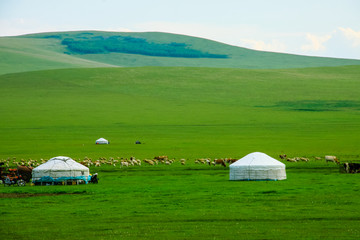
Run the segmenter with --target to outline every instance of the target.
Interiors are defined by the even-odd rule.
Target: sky
[[[0,0],[0,36],[14,36],[30,33],[81,30],[96,30],[125,32],[167,32],[205,38],[237,46],[266,51],[298,54],[302,55],[360,59],[360,0],[214,0],[125,0]]]

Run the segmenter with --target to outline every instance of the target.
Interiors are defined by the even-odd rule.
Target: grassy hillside
[[[64,68],[120,66],[125,67],[150,66],[165,66],[235,68],[256,69],[318,67],[327,66],[360,65],[360,60],[354,60],[312,57],[257,51],[228,45],[217,42],[199,38],[181,35],[151,32],[145,33],[86,32],[58,32],[54,33],[47,33],[27,35],[16,37],[0,37],[0,74],[38,70]]]
[[[127,157],[134,155],[141,158],[163,155],[188,158],[201,157],[240,157],[250,152],[261,151],[275,156],[281,153],[309,156],[331,154],[340,155],[342,159],[359,159],[360,152],[358,146],[360,139],[360,84],[359,80],[360,66],[345,67],[271,70],[255,70],[204,68],[166,68],[154,67],[132,68],[108,68],[53,70],[1,75],[0,80],[2,101],[0,103],[0,141],[1,147],[0,158],[14,157],[31,158],[48,158],[59,155],[70,156],[74,158],[109,156]],[[107,146],[95,146],[94,141],[101,136],[110,140],[111,144]],[[135,140],[139,140],[145,144],[135,145]]]
[[[64,54],[64,47],[57,43],[44,39],[32,39],[11,37],[7,38],[0,38],[0,74],[16,72],[22,72],[48,69],[71,68],[80,68],[103,67],[110,67],[112,65],[84,59]]]

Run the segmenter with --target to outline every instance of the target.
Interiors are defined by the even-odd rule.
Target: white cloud
[[[262,51],[282,52],[285,52],[287,47],[286,46],[286,45],[278,40],[274,39],[267,43],[263,42],[265,41],[258,40],[246,39],[242,39],[241,42],[244,47],[246,47],[257,50]]]
[[[360,32],[356,32],[356,31],[350,28],[344,28],[340,27],[333,31],[332,33],[332,37],[329,41],[325,43],[326,49],[326,55],[332,57],[347,58],[360,59]]]
[[[339,27],[338,29],[344,34],[346,38],[352,42],[353,47],[357,47],[360,46],[360,31],[358,32],[357,32],[350,28],[345,28]]]
[[[306,36],[307,40],[311,43],[306,44],[301,47],[302,50],[306,52],[313,52],[311,51],[319,52],[327,50],[324,44],[333,36],[331,34],[322,36],[318,36],[313,34],[307,33]]]
[[[331,32],[323,35],[308,33],[306,35],[306,39],[307,43],[302,45],[300,50],[300,54],[313,55],[328,57],[360,59],[360,33],[348,27],[348,28],[339,27],[335,29]]]

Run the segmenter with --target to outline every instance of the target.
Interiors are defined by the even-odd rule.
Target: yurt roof
[[[281,165],[285,166],[286,165],[277,160],[271,157],[264,153],[260,152],[254,152],[245,156],[234,163],[229,166],[231,166],[235,167],[236,166],[240,166],[247,165],[245,166],[253,165],[251,166],[260,165],[264,166],[267,165],[271,166],[276,165]]]
[[[75,161],[69,157],[60,156],[52,158],[45,163],[33,169],[33,171],[42,170],[47,170],[45,169],[54,170],[87,170],[89,169],[85,166]]]
[[[104,138],[100,138],[95,141],[108,141],[108,140]]]

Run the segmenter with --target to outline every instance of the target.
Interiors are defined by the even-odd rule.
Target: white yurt
[[[49,159],[46,163],[45,163],[33,169],[32,174],[32,179],[33,183],[38,184],[46,183],[47,184],[61,184],[70,182],[79,184],[80,183],[87,183],[89,179],[89,168],[79,163],[68,157],[60,156]]]
[[[255,152],[249,154],[230,165],[230,180],[241,180],[245,181],[260,180],[282,180],[286,179],[285,165],[279,161],[271,157],[264,153],[259,152]]]
[[[109,144],[109,141],[103,138],[98,138],[100,139],[97,139],[95,143],[98,144]]]

